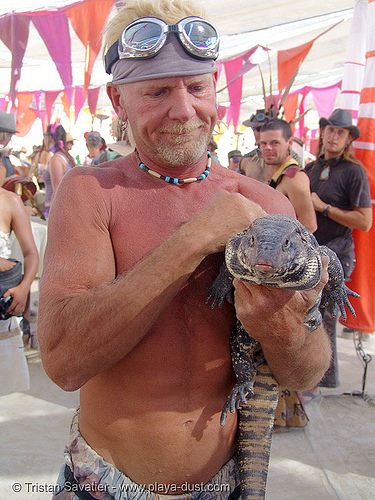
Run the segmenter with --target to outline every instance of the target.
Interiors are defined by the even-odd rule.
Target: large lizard
[[[246,229],[229,240],[226,246],[224,263],[217,278],[209,289],[208,303],[212,299],[212,307],[221,307],[225,299],[233,303],[233,277],[252,283],[294,290],[307,290],[316,286],[320,280],[322,271],[321,255],[327,255],[330,260],[328,266],[329,279],[317,301],[305,315],[304,324],[308,331],[314,331],[322,322],[319,306],[325,307],[331,300],[338,304],[343,318],[346,319],[345,304],[354,316],[355,312],[347,296],[358,297],[360,296],[345,286],[342,266],[336,254],[326,246],[320,246],[314,236],[299,222],[291,217],[280,214],[272,214],[257,219]],[[221,418],[221,425],[225,425],[227,412],[239,410],[238,445],[238,460],[241,482],[240,486],[242,500],[259,500],[265,498],[273,422],[279,393],[278,386],[266,362],[260,344],[247,333],[241,323],[237,320],[230,339],[231,358],[237,381],[224,406]]]

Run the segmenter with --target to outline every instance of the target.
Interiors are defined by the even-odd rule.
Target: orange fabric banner
[[[102,0],[99,2],[96,0],[87,0],[66,10],[66,13],[70,20],[73,28],[79,38],[86,48],[85,59],[85,68],[84,91],[86,91],[90,83],[93,66],[101,48],[101,33],[110,12],[114,4],[113,0]]]
[[[278,85],[279,93],[281,94],[283,89],[287,86],[290,80],[293,76],[298,70],[304,59],[305,59],[315,40],[315,39],[302,45],[297,47],[281,51],[278,51],[277,57],[278,61]]]
[[[17,123],[16,128],[19,133],[17,135],[23,137],[28,134],[33,124],[37,117],[36,111],[31,109],[30,106],[32,102],[33,97],[33,93],[17,93],[17,100],[18,101],[17,108]]]
[[[61,100],[63,105],[64,111],[66,115],[69,119],[70,121],[70,107],[71,105],[68,97],[65,91],[64,91],[61,96]]]
[[[289,123],[295,119],[296,117],[296,113],[298,105],[299,94],[297,93],[295,94],[288,95],[288,96],[285,100],[283,105],[284,111],[284,119]]]

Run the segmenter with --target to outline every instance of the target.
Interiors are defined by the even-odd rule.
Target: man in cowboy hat
[[[358,127],[352,124],[352,116],[349,111],[341,109],[335,109],[329,118],[321,118],[319,122],[320,128],[320,138],[317,159],[305,167],[310,179],[313,204],[316,212],[318,228],[314,234],[320,245],[325,245],[335,251],[343,266],[345,278],[349,279],[350,275],[354,268],[355,260],[354,244],[352,233],[353,228],[368,232],[372,224],[372,213],[369,183],[364,167],[354,156],[352,148],[352,142],[360,137],[360,131]],[[330,368],[319,385],[326,387],[337,387],[339,383],[336,348],[336,325],[335,310],[331,303],[323,312],[323,318],[325,327],[330,336],[333,347],[333,356]]]
[[[14,114],[8,114],[1,110],[0,113],[0,186],[2,186],[5,180],[10,177],[16,175],[16,172],[13,165],[10,160],[7,147],[13,135],[13,134],[17,133],[16,126],[16,119]]]

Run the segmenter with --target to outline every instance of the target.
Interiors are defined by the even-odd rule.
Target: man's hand
[[[290,348],[295,348],[304,343],[305,335],[309,333],[303,324],[306,313],[317,301],[320,293],[328,281],[328,275],[327,268],[329,261],[328,257],[322,255],[323,272],[319,283],[312,290],[295,291],[266,286],[262,286],[244,282],[237,279],[234,280],[235,292],[235,305],[237,316],[247,332],[264,346],[271,348],[281,347]]]
[[[194,237],[197,241],[202,242],[207,245],[206,254],[214,253],[223,250],[229,238],[245,229],[257,218],[266,215],[266,212],[262,209],[260,205],[250,200],[238,193],[233,193],[226,191],[222,191],[215,195],[212,199],[193,219],[186,224],[186,228],[195,232]]]
[[[318,194],[314,192],[312,193],[311,194],[311,198],[313,203],[314,209],[318,212],[322,212],[326,209],[327,205],[318,195]]]

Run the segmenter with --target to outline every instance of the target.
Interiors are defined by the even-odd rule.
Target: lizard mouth
[[[273,267],[269,264],[265,263],[257,263],[254,267],[255,271],[259,274],[268,274],[273,271]]]

